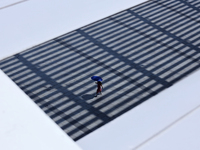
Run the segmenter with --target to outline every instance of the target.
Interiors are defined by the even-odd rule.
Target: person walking
[[[95,97],[97,97],[97,96],[99,93],[102,94],[102,88],[103,90],[102,82],[98,81],[94,83],[98,84],[97,85],[97,89]]]

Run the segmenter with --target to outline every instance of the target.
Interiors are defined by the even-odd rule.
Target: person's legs
[[[101,89],[97,89],[95,97],[97,97],[98,94],[102,95],[102,90]]]
[[[98,93],[98,89],[97,89],[95,97],[97,97]]]

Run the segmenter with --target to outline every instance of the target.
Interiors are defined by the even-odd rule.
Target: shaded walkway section
[[[74,140],[78,140],[121,115],[179,81],[200,67],[200,30],[199,15],[200,13],[197,1],[171,0],[152,0],[132,8],[126,10],[56,38],[26,50],[20,53],[0,61],[0,67],[30,98],[50,117]],[[101,76],[104,80],[103,95],[94,98],[96,86],[90,77],[94,75]]]

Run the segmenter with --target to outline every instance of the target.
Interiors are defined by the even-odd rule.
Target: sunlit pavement
[[[198,10],[196,1],[187,2],[185,1],[149,1],[135,7],[131,8],[92,24],[58,37],[22,52],[1,61],[0,67],[22,90],[74,140],[78,140],[93,131],[109,122],[167,88],[168,88],[178,81],[199,68],[199,54],[198,21]],[[103,95],[93,98],[97,87],[89,77],[96,75],[103,77]]]

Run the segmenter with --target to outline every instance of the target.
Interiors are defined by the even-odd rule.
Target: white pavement
[[[134,149],[145,150],[199,150],[200,144],[198,140],[200,136],[199,127],[200,122],[199,118],[200,112],[198,107],[200,103],[199,99],[200,95],[200,80],[199,82],[200,71],[198,71],[166,90],[162,92],[130,111],[92,133],[78,141],[77,144],[84,150],[136,150]],[[1,32],[0,49],[0,60],[11,55],[48,40],[103,18],[147,0],[104,0],[100,1],[88,0],[87,1],[79,0],[68,1],[64,0],[57,1],[39,0],[30,0],[11,6],[4,8],[6,6],[19,2],[19,0],[10,0],[9,2],[4,0],[0,5],[0,18],[1,22],[0,26]],[[78,150],[80,149],[60,128],[39,109],[37,105],[32,102],[3,72],[0,72],[0,118],[2,123],[0,125],[0,149],[3,150],[53,150],[57,149]]]
[[[0,149],[3,150],[57,150],[55,149],[62,150],[81,150],[81,148],[69,137],[48,117],[46,115],[32,100],[30,100],[28,96],[24,94],[24,92],[13,82],[0,70],[0,112],[0,121],[1,119],[0,128]]]
[[[0,60],[22,51],[33,46],[71,31],[88,24],[128,8],[147,0],[139,0],[135,1],[129,0],[120,0],[116,1],[112,0],[95,1],[91,0],[84,1],[80,0],[67,1],[65,0],[56,1],[40,0],[2,0],[0,3],[0,18],[1,22],[0,27],[1,31],[0,38]],[[0,129],[0,149],[3,150],[42,150],[46,149],[51,150],[57,149],[78,150],[81,149],[47,116],[39,109],[37,105],[33,103],[31,99],[26,95],[1,71],[0,74],[0,116],[1,120]]]
[[[197,71],[183,80],[179,82],[143,103],[109,123],[85,137],[76,142],[85,150],[143,150],[190,150],[190,147],[196,147],[200,146],[199,140],[200,134],[198,125],[200,124],[200,119],[196,116],[200,115],[200,100],[199,102],[200,94],[199,90],[200,84],[200,80],[198,80],[200,75],[200,71]],[[188,137],[191,138],[185,141]],[[191,150],[198,150],[197,148]]]
[[[28,0],[18,4],[8,7],[1,9],[1,7],[7,6],[17,2],[17,0],[8,0],[10,1],[3,0],[0,4],[0,21],[1,19],[0,27],[1,31],[0,38],[1,38],[0,43],[1,51],[0,55],[0,59],[7,57],[31,47],[66,33],[111,15],[128,8],[146,1],[146,0],[108,0],[89,0],[85,1],[81,0],[59,0],[59,2],[55,0],[50,1],[48,0]]]

